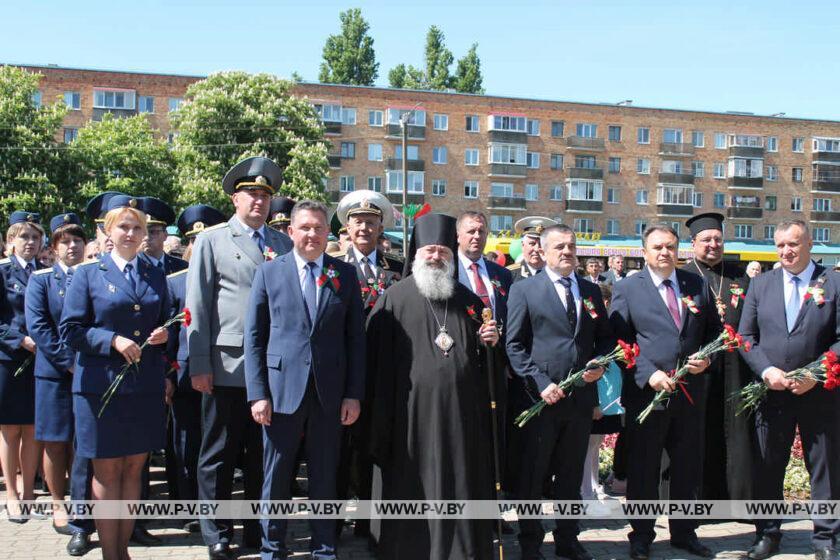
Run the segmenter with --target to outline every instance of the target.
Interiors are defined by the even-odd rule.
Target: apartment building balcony
[[[817,222],[840,223],[840,212],[828,212],[812,211],[810,221]]]
[[[694,215],[694,208],[692,205],[672,204],[657,204],[657,215],[662,216],[671,216],[686,217]]]
[[[412,125],[408,125],[408,140],[425,140],[426,127],[424,126]],[[400,124],[386,124],[386,137],[393,139],[402,139],[402,133]]]
[[[695,155],[695,148],[693,144],[687,143],[674,143],[664,142],[660,144],[659,154],[665,156],[690,157]]]
[[[342,159],[340,155],[336,154],[328,154],[327,159],[328,159],[329,167],[333,169],[337,169],[341,167],[341,161]]]
[[[599,213],[603,211],[603,201],[585,200],[566,200],[566,210],[569,212],[592,213]]]
[[[497,163],[491,163],[489,176],[508,177],[526,177],[527,173],[526,165]]]
[[[658,180],[660,183],[675,184],[688,184],[692,185],[696,182],[693,173],[680,173],[659,171]]]
[[[413,193],[409,192],[406,196],[406,200],[408,204],[425,204],[425,193]],[[392,204],[401,205],[402,203],[402,192],[389,192],[385,195]]]
[[[840,164],[840,152],[830,151],[814,151],[812,158],[815,164],[823,162],[827,163],[831,163]]]
[[[521,144],[527,144],[527,133],[523,131],[493,130],[490,130],[489,133],[490,142]]]
[[[512,196],[508,197],[504,196],[493,196],[491,195],[488,200],[488,208],[496,210],[526,210],[526,199],[522,196]]]
[[[101,121],[106,113],[115,118],[127,118],[139,114],[136,109],[103,108],[93,107],[91,120],[96,121]]]
[[[569,136],[567,139],[567,148],[579,150],[598,151],[605,151],[605,142],[603,138],[598,138],[575,136]]]
[[[737,176],[735,177],[729,177],[728,184],[730,189],[763,189],[763,177],[743,177]]]
[[[813,171],[812,190],[825,192],[840,193],[840,166],[830,165],[813,165]]]
[[[567,171],[567,176],[572,179],[603,179],[603,169],[594,167],[570,167]]]
[[[406,161],[407,171],[424,171],[425,169],[424,160],[418,159],[410,159]],[[388,158],[386,162],[386,166],[388,170],[397,171],[402,171],[402,159],[396,158]]]
[[[729,207],[727,210],[727,217],[741,219],[761,219],[763,215],[763,209],[759,207]]]
[[[752,159],[764,159],[765,149],[764,147],[734,146],[730,146],[729,151],[729,157],[740,157]]]

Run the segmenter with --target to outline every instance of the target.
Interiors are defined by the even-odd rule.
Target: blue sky
[[[219,70],[237,69],[288,76],[295,70],[307,80],[316,81],[324,40],[339,29],[338,12],[360,6],[371,27],[380,68],[379,84],[387,85],[387,70],[401,62],[421,65],[425,34],[431,24],[440,26],[456,59],[477,41],[488,94],[605,103],[632,99],[635,105],[721,111],[733,110],[767,114],[784,112],[789,116],[840,120],[840,1],[810,1],[748,0],[664,1],[601,0],[509,1],[346,2],[227,1],[63,2],[55,1],[11,2],[0,0],[3,28],[0,38],[0,62],[22,63],[204,75]]]

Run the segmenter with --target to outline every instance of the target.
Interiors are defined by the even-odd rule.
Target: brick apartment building
[[[728,216],[726,238],[759,241],[773,238],[773,224],[790,217],[809,220],[816,242],[840,244],[840,122],[724,113],[645,108],[626,105],[576,103],[447,93],[302,83],[295,90],[315,104],[333,146],[327,188],[331,202],[354,189],[368,188],[384,192],[395,202],[401,201],[402,177],[400,116],[410,111],[407,154],[408,200],[412,203],[428,202],[437,211],[455,214],[466,209],[485,210],[495,231],[511,229],[516,220],[529,214],[560,218],[580,232],[636,237],[651,221],[668,221],[679,227],[692,214],[716,210]],[[70,141],[78,128],[106,111],[121,114],[146,113],[163,136],[170,133],[167,113],[180,105],[187,87],[201,77],[27,66],[30,71],[42,73],[40,101],[63,99],[71,109],[66,119],[65,138]]]

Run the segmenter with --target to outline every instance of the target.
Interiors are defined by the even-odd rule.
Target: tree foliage
[[[354,8],[340,13],[341,30],[339,35],[332,35],[328,37],[323,49],[323,61],[320,66],[319,81],[326,83],[372,86],[378,75],[378,69],[379,65],[376,61],[372,37],[368,36],[369,25],[363,17],[360,9]]]
[[[477,43],[474,43],[464,57],[458,60],[456,71],[453,81],[453,88],[457,91],[463,93],[484,94],[483,81],[480,60],[477,53]]]
[[[451,89],[464,93],[483,93],[481,68],[477,50],[477,44],[473,44],[465,56],[458,60],[455,75],[450,74],[450,68],[454,59],[453,52],[446,47],[444,34],[438,27],[433,25],[427,33],[424,55],[426,64],[422,70],[411,65],[399,64],[390,70],[388,75],[390,86],[396,88],[429,90],[442,91]]]
[[[432,25],[427,33],[425,51],[425,58],[426,64],[425,75],[426,87],[423,89],[440,90],[449,89],[452,85],[452,81],[449,73],[449,69],[454,59],[452,52],[445,45],[445,39],[441,30],[436,26]]]

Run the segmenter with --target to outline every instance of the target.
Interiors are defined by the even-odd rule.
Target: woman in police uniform
[[[25,305],[27,328],[37,347],[35,366],[35,440],[44,443],[44,472],[54,504],[60,505],[64,498],[66,472],[72,456],[73,427],[72,396],[71,384],[75,353],[59,340],[58,325],[64,303],[65,293],[71,281],[75,266],[83,260],[86,237],[79,217],[72,212],[54,216],[50,223],[50,245],[58,258],[52,267],[39,270],[31,277],[27,288]],[[62,507],[54,507],[53,527],[61,534],[71,534]]]
[[[137,255],[146,232],[146,218],[140,199],[119,194],[109,201],[104,227],[115,248],[96,261],[79,265],[65,299],[65,306],[59,329],[62,337],[77,354],[73,383],[73,401],[78,455],[92,459],[94,472],[93,497],[97,500],[136,500],[140,498],[141,473],[149,451],[164,448],[165,425],[163,344],[167,341],[168,332],[160,326],[167,320],[170,307],[165,275]],[[123,560],[128,558],[127,548],[134,524],[133,519],[97,519],[96,524],[105,560]],[[114,397],[103,410],[102,396],[127,362],[136,365],[125,376]],[[145,340],[150,345],[140,351]]]
[[[0,342],[0,461],[5,476],[7,513],[9,521],[23,524],[26,520],[20,516],[18,500],[34,500],[34,482],[41,446],[36,443],[34,435],[34,381],[33,370],[35,343],[27,332],[24,309],[25,293],[30,276],[40,267],[36,259],[43,246],[44,231],[39,222],[40,216],[35,213],[16,211],[9,216],[10,227],[6,235],[7,249],[11,255],[0,262]],[[19,492],[16,476],[19,468],[22,476],[22,492]]]

